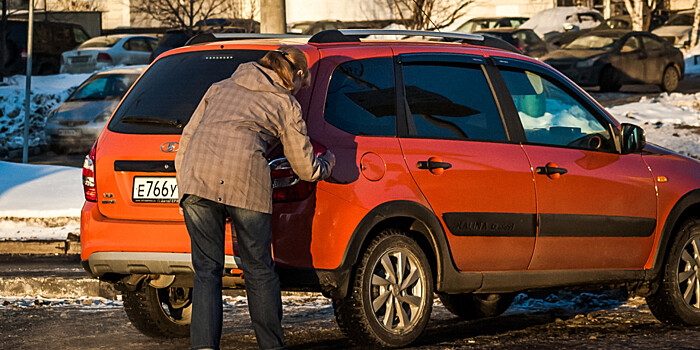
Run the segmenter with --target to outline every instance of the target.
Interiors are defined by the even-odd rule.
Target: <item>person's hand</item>
[[[329,164],[331,169],[335,166],[336,162],[336,158],[334,154],[329,150],[326,150],[321,156],[320,154],[320,158],[324,159]]]

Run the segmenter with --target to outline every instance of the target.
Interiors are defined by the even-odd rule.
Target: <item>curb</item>
[[[79,241],[67,240],[28,240],[24,241],[12,240],[0,241],[0,254],[20,254],[43,255],[79,255],[81,250],[80,243]]]
[[[109,299],[115,299],[119,292],[109,283],[87,278],[83,279],[74,279],[55,277],[13,277],[9,278],[0,278],[0,296],[8,297],[27,296],[39,296],[46,298],[76,299],[82,297],[101,297]]]

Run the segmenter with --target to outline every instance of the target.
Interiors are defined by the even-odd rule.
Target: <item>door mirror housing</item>
[[[622,154],[626,154],[635,153],[641,152],[646,145],[646,142],[644,129],[636,125],[627,123],[624,123],[621,125],[622,129]]]

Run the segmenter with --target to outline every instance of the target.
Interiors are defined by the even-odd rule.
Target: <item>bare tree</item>
[[[401,21],[403,25],[410,29],[431,30],[438,30],[446,27],[452,24],[458,19],[463,16],[467,6],[474,2],[474,0],[447,1],[443,0],[391,0],[392,7],[396,17]]]
[[[251,20],[257,17],[259,13],[260,9],[260,0],[226,0],[223,6],[223,11],[229,18],[251,19]]]
[[[625,5],[627,10],[631,17],[632,21],[632,29],[636,31],[648,30],[650,24],[651,16],[651,12],[656,8],[657,4],[657,0],[624,0]]]
[[[228,0],[138,0],[132,2],[132,11],[144,14],[166,25],[177,26],[188,28],[194,27],[195,23],[200,20],[205,20],[221,13],[224,6]]]
[[[695,0],[694,3],[694,17],[693,26],[691,31],[690,42],[690,47],[695,47],[698,43],[698,29],[700,25],[700,0]]]
[[[46,10],[51,11],[98,11],[103,9],[102,3],[105,1],[95,0],[54,0],[50,2],[50,6],[48,6],[46,1],[43,2],[46,6]]]

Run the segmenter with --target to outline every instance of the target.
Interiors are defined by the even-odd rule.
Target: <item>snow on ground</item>
[[[46,145],[46,135],[44,131],[47,116],[50,111],[64,101],[71,94],[73,90],[92,74],[63,74],[32,77],[32,94],[30,104],[30,146]],[[23,145],[23,134],[25,110],[24,106],[25,100],[26,77],[22,75],[16,75],[5,79],[4,83],[0,88],[0,155],[14,149],[21,149]]]
[[[81,208],[84,200],[81,181],[81,168],[61,166],[24,164],[0,161],[0,212],[0,217],[13,217],[24,218],[39,217],[43,218],[64,217],[79,217]]]
[[[644,128],[648,142],[653,143],[691,157],[700,159],[700,93],[689,94],[674,93],[670,94],[664,93],[655,98],[642,97],[638,102],[608,107],[608,111],[620,122],[636,124]]]

